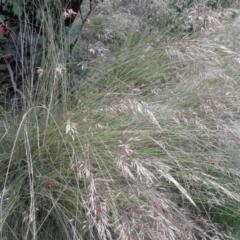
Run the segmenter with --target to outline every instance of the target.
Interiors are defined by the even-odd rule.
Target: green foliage
[[[86,48],[86,54],[90,55],[104,38],[107,29],[113,34],[111,45],[112,60],[101,56],[91,60],[73,63],[69,61],[68,39],[64,36],[60,46],[56,44],[52,35],[53,26],[51,20],[44,25],[45,36],[49,36],[47,48],[42,57],[42,64],[38,69],[37,83],[31,86],[26,80],[22,88],[28,99],[23,99],[22,114],[12,117],[6,112],[1,116],[0,141],[0,238],[17,239],[82,239],[151,239],[155,240],[167,238],[171,240],[188,238],[205,240],[214,239],[231,239],[239,233],[240,186],[239,181],[239,101],[240,96],[238,47],[239,33],[238,22],[226,23],[222,25],[206,25],[197,37],[181,38],[181,31],[174,31],[171,26],[178,23],[179,15],[171,10],[164,12],[160,26],[144,26],[140,23],[131,29],[129,23],[133,18],[124,12],[124,18],[119,18],[119,12],[111,19],[118,19],[117,25],[108,21],[112,17],[94,16],[84,30],[82,37],[87,38],[86,44],[79,42],[75,51],[92,41]],[[78,75],[85,69],[89,70],[83,78]],[[75,83],[70,92],[68,86],[71,79]],[[219,19],[211,12],[213,22],[218,23]],[[120,26],[125,26],[124,34],[118,33]],[[193,16],[192,25],[200,23]],[[184,16],[189,16],[189,11],[183,11]],[[77,70],[72,72],[74,63]],[[31,70],[35,74],[34,64]]]
[[[239,1],[237,0],[219,0],[220,5],[225,8],[236,7],[240,6],[239,5]]]
[[[23,15],[24,9],[24,4],[28,4],[26,3],[30,1],[20,0],[8,0],[6,4],[7,5],[3,5],[3,10],[7,9],[11,12],[12,10],[12,13],[18,17],[21,17]]]

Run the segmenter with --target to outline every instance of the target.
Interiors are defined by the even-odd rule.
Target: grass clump
[[[128,39],[124,38],[111,45],[113,57],[111,61],[105,61],[99,58],[92,61],[90,72],[69,91],[68,87],[70,76],[67,60],[57,46],[53,44],[43,61],[42,67],[38,69],[38,79],[33,93],[26,85],[26,94],[30,99],[23,107],[23,113],[19,116],[11,117],[3,111],[1,122],[0,165],[1,163],[0,226],[1,238],[14,239],[199,239],[238,239],[240,197],[239,192],[239,135],[238,108],[239,90],[237,41],[239,34],[238,29],[233,27],[239,25],[237,17],[233,22],[215,25],[212,33],[208,28],[196,37],[180,39],[164,34],[167,30],[156,27],[131,34],[126,27]]]

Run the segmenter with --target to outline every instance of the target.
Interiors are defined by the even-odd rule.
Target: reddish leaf
[[[0,26],[0,38],[2,38],[5,30],[3,26],[1,24]]]

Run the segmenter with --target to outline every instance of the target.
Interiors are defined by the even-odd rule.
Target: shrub
[[[84,78],[78,77],[73,90],[69,91],[68,83],[75,73],[67,70],[72,63],[67,62],[66,50],[60,47],[51,39],[39,70],[34,90],[26,84],[24,93],[29,97],[24,102],[21,115],[12,117],[2,109],[1,126],[0,162],[1,166],[0,230],[1,238],[16,239],[173,239],[234,239],[233,234],[237,237],[239,222],[239,153],[238,149],[239,141],[238,105],[239,91],[237,40],[239,35],[238,28],[233,27],[239,25],[237,17],[232,23],[217,24],[205,30],[195,38],[181,38],[167,34],[165,30],[154,26],[148,27],[139,34],[126,27],[126,37],[112,43],[113,58],[109,61],[99,58],[89,61],[90,69]],[[78,62],[74,64],[83,70],[87,62]],[[82,46],[79,42],[75,50]],[[107,27],[102,25],[100,31]]]

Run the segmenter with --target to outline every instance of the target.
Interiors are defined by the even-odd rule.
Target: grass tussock
[[[240,172],[239,155],[239,64],[238,44],[239,36],[239,17],[237,11],[233,11],[238,15],[232,21],[220,22],[212,21],[212,25],[205,28],[200,34],[180,39],[169,34],[169,25],[159,30],[159,26],[132,32],[126,27],[127,38],[116,38],[110,43],[113,56],[110,62],[100,58],[87,62],[68,63],[63,50],[52,44],[37,71],[37,81],[32,89],[26,84],[24,92],[30,99],[23,103],[22,115],[12,117],[2,109],[0,135],[0,176],[0,239],[99,239],[103,240],[158,239],[174,240],[179,239],[207,240],[212,239],[238,239],[239,235],[240,204],[239,183]],[[70,88],[69,83],[78,72],[68,72],[68,66],[76,64],[83,72],[87,64],[89,71]],[[105,25],[101,25],[101,31],[104,31]],[[81,42],[76,48],[81,48]]]

